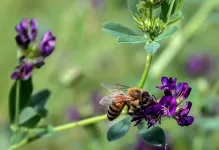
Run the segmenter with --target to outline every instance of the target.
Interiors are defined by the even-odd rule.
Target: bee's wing
[[[114,96],[106,96],[102,98],[99,103],[102,105],[104,105],[108,106],[112,104],[114,98],[112,97]]]
[[[130,87],[123,85],[119,84],[115,84],[101,83],[101,87],[102,86],[107,89],[108,89],[108,91],[112,94],[124,94],[128,91],[126,90]]]

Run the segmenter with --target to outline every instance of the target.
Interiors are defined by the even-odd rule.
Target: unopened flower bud
[[[54,37],[50,31],[47,31],[44,35],[41,41],[40,45],[40,49],[43,56],[46,57],[50,55],[53,51],[55,48],[55,39],[56,41],[55,35]]]

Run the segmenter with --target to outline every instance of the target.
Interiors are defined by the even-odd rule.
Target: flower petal
[[[32,73],[33,68],[33,64],[31,63],[26,63],[22,66],[17,66],[11,76],[12,79],[17,80],[25,80],[29,79]]]
[[[187,116],[185,117],[181,117],[177,120],[178,124],[178,125],[183,126],[187,126],[191,125],[194,121],[194,117],[192,116]]]
[[[177,102],[176,102],[175,98],[172,98],[170,102],[170,104],[168,108],[169,113],[169,117],[170,115],[171,117],[175,114],[177,106]]]
[[[54,50],[55,48],[55,42],[56,40],[55,35],[54,37],[50,31],[47,31],[44,35],[42,39],[40,44],[41,50],[42,55],[45,57],[49,56]]]
[[[181,108],[181,110],[179,112],[178,116],[183,117],[183,116],[187,116],[189,113],[192,106],[192,102],[188,101],[186,103],[186,107],[185,108]]]
[[[22,19],[19,25],[15,26],[15,30],[20,34],[25,36],[26,38],[28,35],[28,20],[29,19],[25,18],[23,19]]]
[[[35,41],[38,33],[37,24],[36,20],[35,19],[31,19],[30,21],[30,25],[31,39],[33,41]]]
[[[176,89],[176,93],[180,98],[181,101],[185,99],[189,96],[191,91],[191,87],[189,87],[189,85],[185,82],[181,83],[183,82],[181,82],[177,84]]]
[[[163,85],[167,85],[168,83],[168,78],[163,76],[161,79],[162,86]]]

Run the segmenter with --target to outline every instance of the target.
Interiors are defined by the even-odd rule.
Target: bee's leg
[[[152,101],[157,102],[157,100],[155,96],[156,95],[152,95]]]
[[[127,113],[132,116],[133,114],[134,113],[130,111],[130,105],[127,105],[128,109],[127,107]]]
[[[135,111],[136,110],[137,110],[138,107],[136,107],[138,106],[132,103],[130,103],[128,107],[128,114],[132,116],[134,113],[134,111],[129,108],[132,107],[133,107]]]

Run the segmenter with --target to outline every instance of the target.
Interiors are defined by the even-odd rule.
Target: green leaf
[[[9,107],[10,119],[11,123],[13,123],[15,119],[16,100],[17,96],[15,95],[17,95],[17,91],[19,92],[19,111],[20,113],[22,109],[26,107],[27,107],[28,104],[33,90],[32,80],[30,77],[29,79],[24,81],[24,80],[15,81],[15,82],[12,87],[10,91],[9,98]],[[19,89],[17,90],[17,83],[19,85]]]
[[[20,81],[19,86],[20,84],[19,88],[20,92],[19,93],[20,107],[19,105],[20,110],[19,112],[24,108],[28,106],[30,99],[33,89],[32,80],[30,77],[28,80],[20,80],[19,83]]]
[[[139,0],[127,0],[127,4],[129,9],[133,14],[133,15],[138,14],[139,16],[138,8],[137,10],[137,5],[139,2]]]
[[[178,29],[175,25],[174,27],[170,27],[165,29],[164,32],[157,37],[156,36],[155,41],[159,41],[169,37],[178,31]]]
[[[26,127],[31,127],[29,128],[33,127],[40,121],[41,117],[35,109],[31,107],[26,107],[25,110],[24,108],[20,114],[19,119],[19,124]]]
[[[146,51],[152,55],[154,55],[159,48],[160,46],[161,45],[157,42],[152,42],[152,43],[145,45],[144,48]]]
[[[149,41],[150,41],[150,39],[144,36],[139,35],[130,29],[125,26],[118,23],[108,22],[109,23],[104,23],[103,27],[103,31],[104,31],[117,39],[119,43],[135,44],[139,43],[143,43]]]
[[[183,13],[180,11],[178,11],[175,13],[170,17],[167,25],[170,25],[174,23],[183,18]]]
[[[9,97],[9,110],[10,118],[10,122],[13,123],[15,119],[15,111],[16,105],[15,107],[16,103],[16,93],[17,85],[17,81],[15,81],[10,90]]]
[[[184,4],[184,0],[175,0],[175,1],[171,14],[173,14],[180,10],[180,9],[183,5]]]
[[[34,107],[43,108],[45,107],[45,105],[51,94],[51,93],[48,89],[44,89],[31,96],[30,106]]]
[[[143,122],[138,125],[139,133],[144,140],[146,142],[152,145],[162,147],[166,147],[166,141],[165,134],[162,128],[156,126],[154,127],[149,128],[151,129],[147,129],[148,127],[146,123]]]
[[[131,119],[131,117],[127,117],[114,124],[108,129],[107,134],[107,140],[110,141],[114,141],[119,139],[124,136],[126,136],[124,135],[128,132],[131,122],[132,117]]]
[[[144,36],[121,36],[117,38],[118,42],[121,43],[128,44],[132,44],[143,43],[151,41],[152,40]]]
[[[169,0],[166,0],[162,2],[161,7],[161,19],[162,19],[165,24],[168,20],[167,15],[168,17],[168,12],[170,5],[170,4]]]
[[[139,35],[127,27],[119,23],[109,22],[107,22],[103,24],[103,31],[104,31],[112,36],[116,37],[117,38],[121,36],[128,35],[134,36],[138,36]]]

